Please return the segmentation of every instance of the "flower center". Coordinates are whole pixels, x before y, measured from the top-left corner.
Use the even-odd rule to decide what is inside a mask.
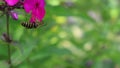
[[[39,5],[39,3],[36,3],[35,6],[36,9]]]

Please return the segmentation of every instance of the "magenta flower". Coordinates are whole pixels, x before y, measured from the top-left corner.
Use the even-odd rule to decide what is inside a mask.
[[[24,3],[24,8],[27,13],[31,13],[31,17],[30,22],[33,23],[36,21],[42,21],[42,19],[43,19],[45,15],[45,11],[44,6],[45,8],[45,4],[44,0],[25,0]]]
[[[19,0],[5,0],[6,2],[9,6],[13,6],[18,3]]]

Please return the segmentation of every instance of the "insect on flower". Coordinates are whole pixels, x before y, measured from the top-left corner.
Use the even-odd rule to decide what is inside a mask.
[[[44,24],[43,21],[42,21],[45,15],[45,1],[43,0],[25,0],[23,4],[24,6],[24,8],[26,12],[31,14],[31,17],[29,22],[23,22],[20,24],[24,27],[29,28],[27,29],[37,28],[39,26]]]

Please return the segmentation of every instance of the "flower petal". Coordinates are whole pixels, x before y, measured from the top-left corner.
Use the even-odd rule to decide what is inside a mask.
[[[37,20],[42,21],[43,17],[44,19],[45,13],[45,9],[43,8],[40,8],[32,10],[32,17],[33,15],[36,19]]]
[[[20,0],[5,0],[9,6],[13,6]]]
[[[45,1],[43,0],[25,0],[24,3],[24,8],[27,13],[31,13],[30,23],[31,21],[31,23],[35,23],[35,21],[42,21],[43,17],[44,19],[45,13],[45,8],[44,10],[45,5]]]
[[[5,0],[9,6],[13,6],[20,0]]]
[[[38,0],[36,1],[40,4],[39,7],[45,7],[45,1],[43,0]]]
[[[27,13],[29,13],[34,7],[33,5],[34,5],[34,2],[32,2],[32,0],[26,0],[24,1],[24,8]],[[33,0],[34,1],[34,0]]]

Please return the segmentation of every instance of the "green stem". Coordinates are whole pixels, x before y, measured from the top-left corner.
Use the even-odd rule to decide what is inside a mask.
[[[9,42],[8,43],[8,48],[7,46],[8,50],[8,58],[9,68],[12,68],[11,57],[11,50]],[[8,40],[10,38],[9,35],[9,14],[10,13],[6,12],[6,22],[7,32]]]

